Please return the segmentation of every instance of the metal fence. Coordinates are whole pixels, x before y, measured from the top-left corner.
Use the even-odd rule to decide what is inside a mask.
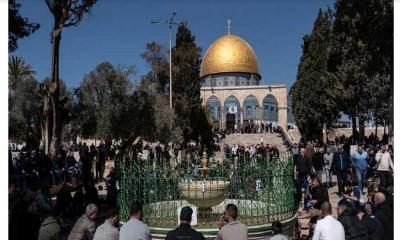
[[[276,220],[284,220],[293,217],[296,211],[295,197],[295,189],[293,179],[293,161],[290,155],[269,160],[260,155],[252,157],[230,157],[221,162],[211,160],[207,163],[204,158],[197,156],[186,158],[180,161],[173,157],[167,161],[163,159],[142,159],[135,156],[119,157],[116,162],[119,189],[118,196],[118,205],[123,222],[129,219],[129,208],[134,200],[139,201],[143,204],[144,220],[150,227],[172,228],[177,225],[179,208],[186,205],[197,206],[197,228],[217,228],[218,219],[227,203],[233,203],[239,208],[239,215],[238,220],[249,226],[255,226],[270,223]]]

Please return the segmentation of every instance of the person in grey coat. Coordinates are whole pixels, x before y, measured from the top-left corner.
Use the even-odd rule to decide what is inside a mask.
[[[118,221],[118,215],[116,210],[114,209],[110,209],[107,214],[107,218],[103,224],[98,227],[95,233],[94,238],[93,240],[118,240],[119,238],[119,230],[114,226]]]
[[[94,235],[96,226],[94,220],[96,219],[97,215],[98,207],[94,204],[88,204],[86,208],[85,214],[84,214],[78,219],[68,237],[68,240],[93,240]]]
[[[58,240],[60,239],[60,235],[61,227],[59,223],[57,218],[52,214],[54,213],[48,213],[41,224],[39,231],[38,238],[38,240]]]
[[[120,235],[119,240],[151,240],[152,238],[150,231],[147,224],[143,223],[143,214],[142,205],[138,202],[133,202],[130,213],[131,215],[131,219],[127,222],[123,224],[120,231]]]

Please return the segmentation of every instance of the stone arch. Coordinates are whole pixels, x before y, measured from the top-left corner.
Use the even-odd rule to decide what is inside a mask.
[[[215,120],[217,120],[221,119],[221,105],[220,101],[217,97],[213,95],[214,96],[209,97],[206,102],[206,105],[210,110]]]
[[[240,117],[240,103],[238,99],[238,98],[233,95],[230,96],[225,99],[224,104],[224,113],[223,113],[225,118],[226,128],[230,131],[235,131],[238,125]]]
[[[258,100],[257,99],[254,95],[249,95],[244,99],[243,104],[243,118],[246,119],[256,119],[256,111],[258,110],[259,104]]]
[[[227,114],[229,110],[229,108],[235,106],[237,111],[236,112],[236,117],[240,117],[240,102],[237,97],[233,96],[235,95],[231,95],[225,99],[224,104],[224,114]]]
[[[271,94],[268,94],[268,95],[264,97],[262,107],[263,105],[263,110],[264,114],[263,115],[263,119],[266,121],[274,122],[278,122],[278,102],[276,98]]]

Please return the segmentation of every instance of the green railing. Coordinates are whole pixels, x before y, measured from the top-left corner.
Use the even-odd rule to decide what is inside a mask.
[[[252,158],[240,157],[226,159],[222,162],[212,161],[208,163],[207,179],[214,184],[198,192],[200,199],[205,191],[212,192],[225,183],[229,181],[229,186],[225,192],[224,199],[220,204],[207,209],[202,208],[198,210],[197,228],[217,228],[218,217],[224,210],[224,206],[229,203],[237,204],[239,211],[239,220],[250,226],[266,224],[278,220],[282,221],[293,217],[296,211],[294,182],[293,181],[293,159],[288,155],[279,159],[268,161],[260,155]],[[129,218],[129,209],[133,200],[140,201],[144,207],[144,221],[152,227],[171,228],[177,226],[178,216],[178,208],[188,204],[184,197],[180,186],[187,184],[190,188],[186,191],[190,191],[191,184],[200,185],[205,176],[200,169],[203,167],[200,159],[177,161],[174,157],[169,160],[141,159],[132,156],[123,158],[119,157],[116,161],[119,188],[118,199],[118,205],[123,222]]]

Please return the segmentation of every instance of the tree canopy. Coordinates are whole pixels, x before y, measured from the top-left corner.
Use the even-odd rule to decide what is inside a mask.
[[[330,10],[326,13],[319,12],[313,31],[304,37],[303,51],[298,70],[297,79],[291,90],[293,101],[293,112],[300,130],[307,137],[315,138],[315,126],[318,130],[323,123],[329,124],[337,117],[338,111],[343,112],[351,117],[353,122],[353,133],[356,133],[356,118],[359,118],[359,138],[364,137],[364,121],[373,116],[376,123],[386,122],[391,127],[393,120],[393,2],[382,0],[336,0],[334,15],[329,14]],[[323,34],[328,32],[328,28],[331,34]]]
[[[141,83],[143,88],[151,89],[160,94],[167,95],[169,92],[169,63],[167,60],[167,56],[168,52],[165,47],[155,42],[151,42],[146,44],[146,52],[141,54],[142,58],[146,61],[150,69],[150,71],[142,78]]]
[[[23,81],[29,79],[33,78],[36,73],[29,64],[26,64],[24,60],[20,57],[16,56],[11,56],[10,58],[9,56],[8,67],[8,73],[9,91],[14,92],[16,89],[18,83]]]
[[[9,47],[8,46],[9,52],[11,52],[15,51],[18,47],[18,41],[19,39],[27,37],[40,28],[40,24],[36,23],[31,23],[28,18],[24,18],[24,17],[20,15],[20,10],[21,4],[17,3],[17,1],[15,0],[10,0],[8,1],[9,5],[9,37],[8,41]]]
[[[341,101],[340,108],[354,119],[358,117],[360,121],[360,138],[364,137],[364,121],[369,115],[373,115],[378,118],[377,121],[383,118],[387,121],[391,118],[387,115],[392,107],[393,97],[393,14],[393,2],[384,0],[356,0],[348,1],[338,0],[335,5],[336,13],[333,29],[335,37],[333,43],[329,64],[330,71],[334,73],[336,77],[338,86],[341,86],[341,94],[337,97]],[[388,111],[381,110],[383,105]],[[355,121],[353,121],[353,129],[355,129]]]
[[[92,137],[108,140],[121,140],[124,145],[128,145],[140,137],[146,140],[153,141],[157,140],[163,143],[181,140],[181,131],[175,124],[175,113],[169,108],[167,96],[145,89],[139,88],[135,88],[130,78],[134,72],[134,67],[124,68],[119,66],[115,66],[108,62],[102,62],[93,70],[85,76],[79,88],[75,90],[76,104],[74,116],[77,116],[74,126],[78,131],[80,135],[87,138]]]
[[[303,52],[298,69],[297,79],[290,91],[293,103],[291,104],[298,128],[304,137],[313,139],[321,137],[321,130],[324,124],[331,125],[337,119],[338,115],[337,102],[335,98],[336,91],[335,86],[332,82],[333,75],[328,72],[327,64],[332,38],[332,15],[330,11],[324,11],[320,10],[314,25],[312,32],[304,37]]]
[[[75,93],[77,95],[78,103],[81,107],[82,112],[82,116],[79,120],[80,128],[79,126],[80,132],[84,137],[95,137],[105,139],[111,139],[117,135],[119,135],[112,131],[118,128],[119,123],[114,121],[117,116],[121,114],[127,101],[127,99],[133,92],[133,85],[129,78],[134,72],[134,67],[125,68],[117,67],[108,62],[102,62],[93,70],[84,77],[79,88]]]
[[[176,36],[176,42],[175,46],[172,50],[173,74],[173,103],[174,109],[177,115],[177,123],[183,131],[185,142],[191,139],[197,141],[200,136],[205,141],[210,137],[211,127],[207,122],[203,122],[204,109],[201,107],[200,92],[201,82],[199,77],[201,60],[201,48],[196,45],[195,38],[188,27],[187,23],[184,22],[179,25]]]
[[[35,72],[30,65],[26,64],[22,58],[18,57],[11,57],[9,60],[9,82],[13,83],[12,88],[9,92],[9,137],[14,140],[27,142],[29,148],[38,148],[41,136],[41,129],[43,122],[43,116],[40,114],[43,109],[42,92],[44,86],[49,84],[50,80],[48,77],[41,82],[38,82],[35,78]],[[61,110],[62,121],[67,124],[71,119],[70,112],[73,106],[72,101],[72,94],[63,81],[60,81],[61,104],[60,108]]]

